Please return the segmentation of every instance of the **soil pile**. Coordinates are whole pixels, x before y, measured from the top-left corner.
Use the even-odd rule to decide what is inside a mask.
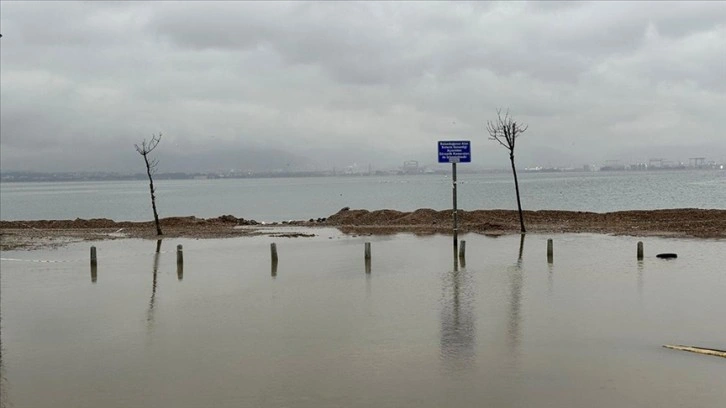
[[[561,211],[524,211],[524,217],[527,231],[536,233],[585,232],[643,236],[664,236],[725,239],[726,235],[726,210],[684,209],[667,209],[669,210],[627,211],[604,213]],[[108,219],[76,219],[67,220],[0,221],[0,249],[34,248],[57,245],[83,240],[94,240],[132,237],[157,239],[153,222],[118,222]],[[419,209],[410,213],[387,209],[372,211],[357,209],[352,210],[346,207],[330,217],[264,225],[268,231],[264,234],[279,234],[279,230],[270,232],[277,226],[299,226],[306,227],[329,226],[336,227],[345,233],[368,234],[388,234],[402,232],[411,232],[419,234],[452,233],[452,210]],[[219,238],[255,235],[262,234],[259,223],[230,215],[224,215],[216,218],[178,217],[160,219],[164,237]],[[519,220],[517,210],[476,210],[472,211],[458,211],[459,231],[498,235],[519,232]],[[308,233],[286,233],[290,236],[312,236]]]
[[[648,235],[708,238],[726,238],[726,210],[686,209],[668,209],[666,210],[627,211],[603,213],[542,210],[544,211],[524,211],[525,226],[528,232],[589,232],[628,235]],[[411,212],[404,212],[389,210],[370,211],[366,210],[351,210],[345,208],[327,219],[327,224],[337,226],[349,232],[359,232],[380,233],[404,231],[423,232],[443,232],[450,231],[452,227],[452,210],[437,211],[430,209],[421,209]],[[460,232],[478,232],[490,234],[515,233],[519,232],[519,220],[517,210],[485,210],[465,211],[459,210],[458,215]]]

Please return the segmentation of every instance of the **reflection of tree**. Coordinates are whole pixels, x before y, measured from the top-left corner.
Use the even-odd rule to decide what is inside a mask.
[[[157,240],[156,253],[155,251],[154,257],[152,275],[152,293],[150,298],[149,307],[147,314],[147,322],[152,325],[153,322],[153,315],[155,304],[155,298],[157,287],[157,280],[159,261],[160,256],[161,240]]]
[[[471,367],[474,361],[476,336],[475,327],[475,319],[473,309],[473,285],[467,271],[456,268],[444,275],[443,284],[444,293],[443,294],[441,316],[441,357],[449,370],[456,371]]]
[[[521,315],[521,310],[523,281],[524,281],[521,267],[515,266],[510,268],[509,274],[510,278],[510,298],[509,307],[508,342],[511,350],[515,352],[520,342],[520,328],[522,316]]]
[[[0,304],[0,408],[8,406],[7,405],[6,381],[5,372],[3,361],[3,351],[2,336],[2,318],[1,301]],[[1,283],[2,279],[0,274],[0,294],[2,290],[2,285]]]
[[[520,243],[518,255],[517,266],[520,267],[521,267],[522,264],[523,252],[525,238],[525,234],[521,234],[520,237]]]
[[[515,265],[509,268],[510,288],[510,298],[508,315],[509,319],[508,328],[508,343],[512,353],[516,353],[521,339],[520,328],[522,318],[521,314],[522,292],[524,280],[522,267],[522,263],[525,235],[521,234],[518,259]]]

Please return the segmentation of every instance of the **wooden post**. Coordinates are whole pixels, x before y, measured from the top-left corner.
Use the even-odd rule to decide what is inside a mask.
[[[641,241],[640,240],[637,244],[637,260],[642,260],[644,251],[643,250],[643,242]]]
[[[365,269],[365,273],[370,275],[371,271],[371,246],[370,242],[366,242],[364,245],[364,253]]]
[[[183,279],[183,263],[177,263],[177,275],[178,281],[182,281]]]
[[[465,260],[466,243],[465,239],[460,242],[459,249],[459,258],[463,260],[464,258]]]
[[[271,260],[273,263],[277,263],[278,261],[278,257],[276,243],[272,243],[270,244],[271,256]]]
[[[547,257],[548,263],[552,263],[553,261],[553,241],[552,239],[548,239],[547,242]]]
[[[178,244],[177,247],[177,264],[183,264],[183,246],[180,244]]]
[[[278,263],[277,259],[273,259],[271,263],[271,277],[275,278],[277,275]]]
[[[91,279],[92,283],[96,283],[97,281],[97,265],[95,264],[91,264]]]
[[[96,266],[97,264],[97,253],[96,248],[95,246],[91,246],[90,251],[90,260],[91,266]]]

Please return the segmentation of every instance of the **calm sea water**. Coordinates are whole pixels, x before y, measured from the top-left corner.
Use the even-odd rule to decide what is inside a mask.
[[[183,216],[214,217],[225,214],[260,221],[297,220],[329,216],[346,206],[351,208],[413,210],[418,208],[451,209],[451,180],[448,176],[428,175],[421,176],[301,178],[271,179],[241,179],[156,181],[160,217]],[[636,209],[682,208],[726,208],[726,171],[690,171],[571,173],[524,173],[519,176],[523,207],[531,210],[554,209],[602,212]],[[42,219],[107,218],[117,220],[150,220],[152,216],[147,181],[117,181],[109,182],[29,183],[0,183],[0,220]],[[459,176],[458,202],[461,209],[517,209],[511,174],[464,175]]]
[[[453,268],[450,237],[402,235],[364,238],[372,242],[373,261],[370,274],[364,273],[363,238],[342,236],[333,230],[317,229],[315,238],[276,238],[280,255],[276,276],[271,276],[268,237],[215,240],[165,240],[157,258],[154,241],[127,240],[77,244],[54,250],[3,252],[1,313],[0,396],[9,406],[42,408],[229,407],[723,407],[726,400],[725,359],[663,349],[662,344],[687,344],[726,349],[724,241],[646,238],[646,259],[635,261],[636,238],[585,234],[555,235],[555,263],[546,263],[546,235],[528,234],[522,247],[519,236],[489,237],[466,233],[468,255],[465,267]],[[89,244],[98,246],[99,266],[93,278],[87,259]],[[177,268],[174,249],[179,242],[186,248],[183,270]],[[657,252],[678,252],[680,258],[667,262],[654,257]]]

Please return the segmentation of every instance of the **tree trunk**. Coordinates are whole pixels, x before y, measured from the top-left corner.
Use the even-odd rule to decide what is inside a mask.
[[[151,172],[151,168],[146,154],[143,154],[147,170],[147,174],[150,181],[150,190],[152,206],[155,223],[157,234],[159,236],[163,235],[160,225],[159,219],[155,203],[155,191],[152,177]]]
[[[521,203],[516,170],[514,160],[514,155],[512,151],[510,154],[510,158],[513,174],[515,185],[516,194],[518,209],[519,217],[520,221],[521,233],[526,233],[525,224],[524,224],[522,208]]]

